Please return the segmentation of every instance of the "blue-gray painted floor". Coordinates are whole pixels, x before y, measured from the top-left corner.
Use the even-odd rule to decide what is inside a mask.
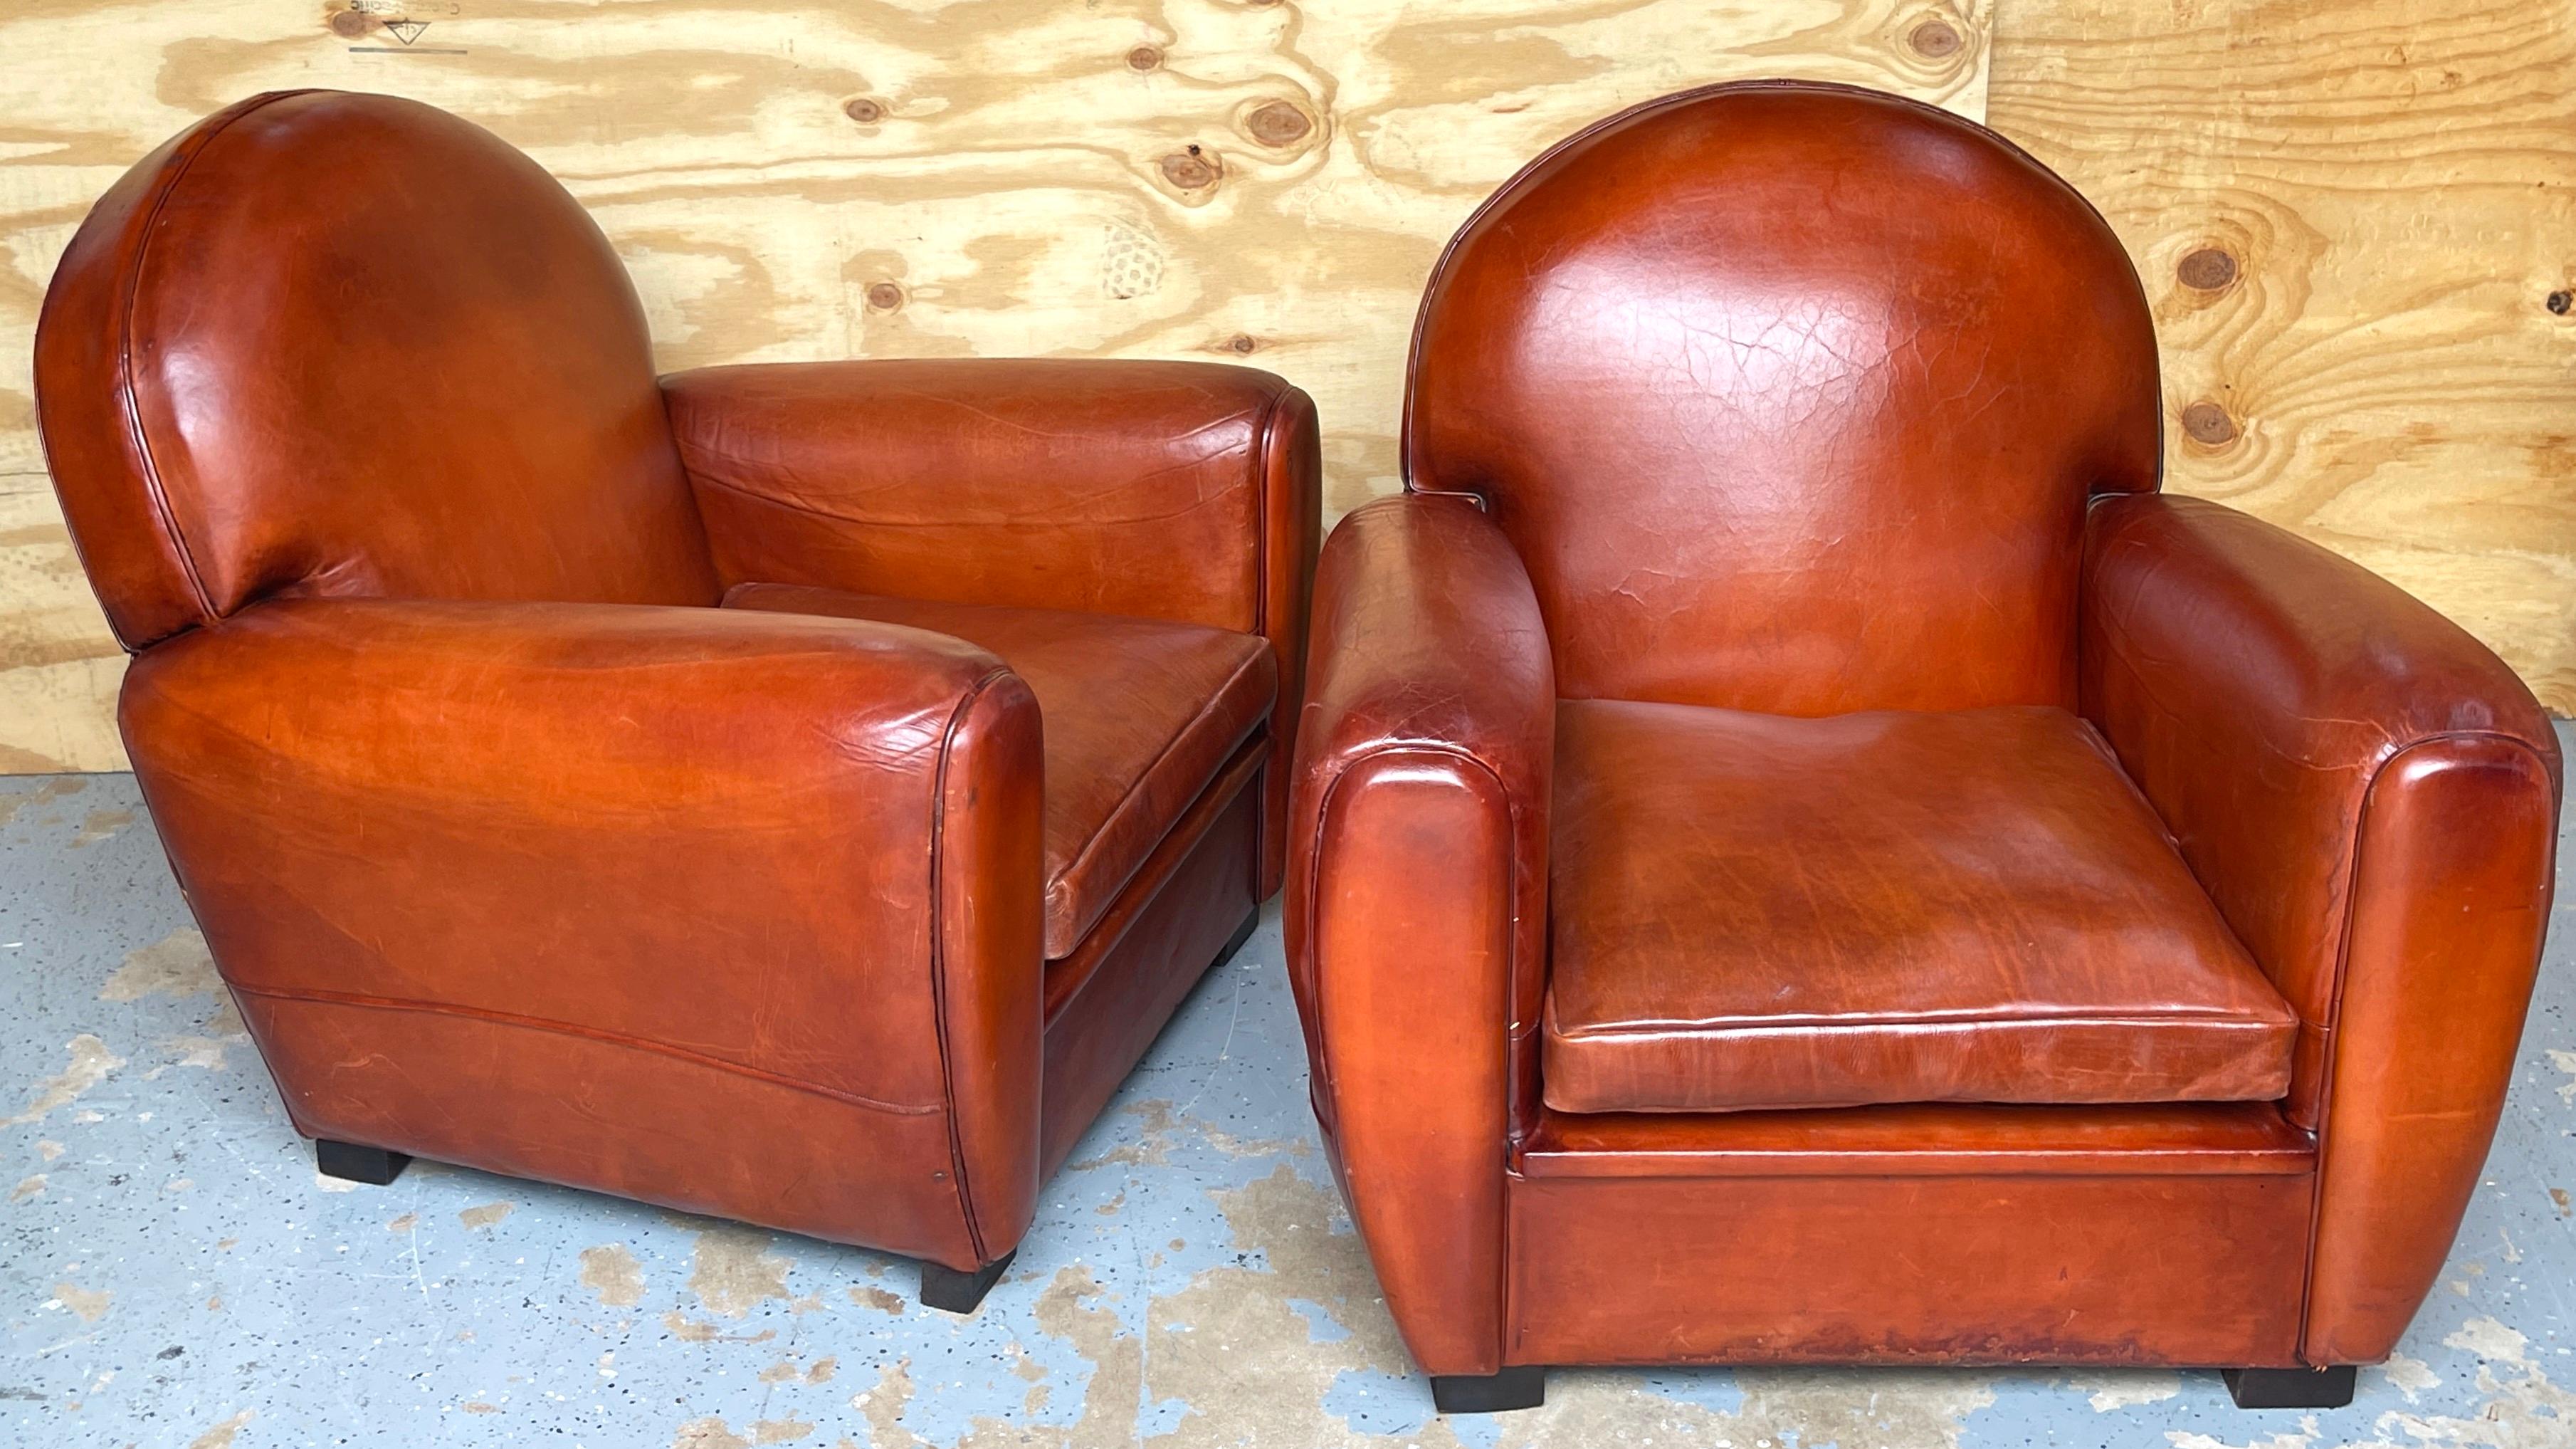
[[[869,1252],[679,1216],[620,1201],[421,1162],[389,1189],[320,1180],[217,983],[126,776],[0,780],[0,1114],[0,1443],[253,1449],[332,1444],[991,1446],[1461,1444],[1794,1446],[2235,1445],[2576,1445],[2576,1231],[2576,888],[2562,887],[2554,940],[2497,1147],[2442,1281],[2389,1366],[2364,1372],[2356,1404],[2334,1413],[2240,1414],[2205,1373],[1778,1372],[1559,1373],[1538,1412],[1440,1421],[1404,1358],[1313,1141],[1275,911],[1230,968],[1205,983],[1043,1199],[1036,1228],[979,1316],[964,1321],[914,1307],[912,1265]]]

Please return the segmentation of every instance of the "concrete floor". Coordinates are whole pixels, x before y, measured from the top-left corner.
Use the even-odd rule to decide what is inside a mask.
[[[0,1442],[248,1449],[324,1444],[789,1445],[1704,1445],[1752,1448],[2047,1444],[2310,1449],[2341,1445],[2576,1445],[2576,1304],[2576,885],[2562,885],[2553,944],[2497,1148],[2444,1277],[2390,1365],[2363,1372],[2357,1403],[2336,1413],[2240,1414],[2206,1372],[1560,1372],[1535,1413],[1440,1421],[1404,1358],[1314,1144],[1275,911],[1229,969],[1206,982],[1044,1198],[1035,1230],[980,1315],[963,1321],[914,1307],[912,1266],[877,1254],[681,1216],[600,1197],[421,1162],[389,1189],[319,1179],[223,995],[126,776],[0,779],[0,1113]]]

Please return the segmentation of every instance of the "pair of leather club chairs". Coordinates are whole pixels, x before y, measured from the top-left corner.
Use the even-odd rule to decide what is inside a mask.
[[[1538,1403],[1544,1364],[2009,1363],[2221,1365],[2243,1404],[2335,1404],[2392,1347],[2446,1254],[2496,1123],[2547,915],[2560,766],[2549,724],[2518,680],[2463,632],[2372,575],[2235,511],[2158,492],[2161,407],[2150,313],[2119,243],[2076,193],[1991,133],[1928,108],[1846,88],[1763,82],[1671,96],[1595,125],[1541,157],[1478,210],[1434,270],[1412,348],[1401,495],[1358,508],[1320,554],[1316,414],[1298,390],[1244,368],[1149,362],[875,362],[714,368],[656,380],[637,299],[601,233],[540,169],[483,132],[418,104],[318,91],[258,97],[194,127],[135,168],[97,208],[58,269],[38,341],[41,423],[73,536],[132,663],[120,716],[157,828],[292,1117],[330,1172],[382,1181],[418,1153],[916,1256],[927,1303],[970,1310],[1031,1225],[1037,1192],[1202,972],[1232,951],[1285,877],[1288,954],[1328,1154],[1406,1342],[1450,1410]]]

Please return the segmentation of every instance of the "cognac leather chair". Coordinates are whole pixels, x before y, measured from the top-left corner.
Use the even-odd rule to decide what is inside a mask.
[[[255,97],[188,130],[129,172],[81,227],[47,295],[36,356],[41,426],[72,535],[131,663],[119,717],[154,824],[297,1129],[320,1140],[323,1170],[385,1181],[411,1153],[916,1256],[935,1306],[970,1309],[1031,1224],[1036,1194],[1202,972],[1238,945],[1282,872],[1280,825],[1319,505],[1315,414],[1303,393],[1246,368],[1158,362],[869,362],[718,367],[655,380],[640,303],[599,228],[540,168],[479,128],[407,100],[311,91]]]
[[[1395,1320],[1445,1408],[1537,1403],[1546,1364],[2026,1364],[2222,1366],[2241,1403],[2336,1403],[2393,1346],[2442,1264],[2497,1123],[2548,911],[2560,765],[2549,723],[2515,676],[2460,629],[2363,569],[2223,505],[2160,494],[2157,354],[2147,304],[2118,240],[2078,195],[2014,147],[1952,115],[1863,90],[1767,82],[1685,93],[1604,120],[1538,159],[1475,213],[1432,274],[1413,347],[1403,452],[1408,490],[1349,515],[1322,553],[1291,817],[1288,940],[1321,1128]]]

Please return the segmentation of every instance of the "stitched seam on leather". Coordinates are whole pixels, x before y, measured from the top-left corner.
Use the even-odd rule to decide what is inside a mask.
[[[248,986],[230,981],[229,988],[238,993],[273,1000],[440,1015],[560,1034],[661,1055],[893,1115],[926,1116],[943,1110],[939,1106],[895,1103],[729,1060],[657,1040],[550,1019],[456,1004],[321,990]]]
[[[2377,788],[2396,759],[2420,746],[2487,741],[2515,748],[2530,756],[2548,777],[2548,757],[2522,737],[2497,731],[2446,731],[2419,736],[2385,752],[2372,766],[2354,817],[2348,853],[2350,862],[2325,1023],[2321,1027],[2315,1172],[2299,1314],[2297,1350],[2301,1362],[2308,1362],[2317,1264],[2316,1259],[2328,1174],[2334,1086],[2340,1047],[2340,1020],[2358,905],[2362,842]]]
[[[182,567],[183,581],[207,622],[220,617],[203,580],[202,571],[174,513],[140,413],[133,366],[135,309],[161,214],[196,161],[235,123],[277,101],[311,92],[309,88],[274,93],[254,99],[200,137],[163,180],[144,219],[121,305],[117,366],[123,408],[130,438],[140,458],[146,495]]]
[[[1150,887],[1157,894],[1187,862],[1199,843],[1205,840],[1246,788],[1261,775],[1260,768],[1254,768],[1219,807],[1206,813],[1161,876]],[[1183,822],[1202,804],[1209,801],[1227,777],[1245,759],[1247,751],[1257,748],[1267,751],[1267,743],[1257,746],[1247,742],[1230,755],[1211,781],[1182,813]],[[1093,937],[1143,877],[1144,868],[1151,865],[1153,856],[1171,845],[1176,836],[1169,834],[1148,853],[1137,874],[1103,913],[1101,920],[1081,940],[1080,948],[1093,948]],[[1042,1027],[1049,1029],[1071,1009],[1101,976],[1097,959],[1092,968],[1042,1020]],[[1118,930],[1117,938],[1097,943],[1103,954],[1113,949],[1135,925],[1138,917],[1133,914]],[[1070,955],[1048,961],[1050,968],[1072,959]],[[1265,767],[1269,762],[1265,757],[1260,764]]]
[[[1274,393],[1264,408],[1257,428],[1250,461],[1251,481],[1255,497],[1255,593],[1253,601],[1253,633],[1269,638],[1269,589],[1271,574],[1270,528],[1271,524],[1270,450],[1277,419],[1290,389],[1283,387]]]
[[[1309,858],[1305,938],[1312,952],[1319,937],[1316,920],[1325,827],[1342,784],[1357,767],[1381,757],[1408,753],[1446,756],[1474,766],[1489,778],[1505,803],[1507,832],[1505,843],[1513,901],[1504,921],[1503,1015],[1505,1020],[1503,1103],[1506,1131],[1497,1170],[1502,1215],[1495,1352],[1498,1365],[1509,1355],[1510,1341],[1516,1337],[1513,1302],[1515,1223],[1510,1179],[1513,1175],[1510,1117],[1514,1090],[1511,1023],[1519,962],[1519,908],[1524,884],[1518,848],[1522,809],[1516,794],[1493,766],[1470,750],[1432,743],[1406,742],[1375,746],[1341,761],[1319,799]],[[1316,1009],[1316,1061],[1310,1064],[1311,1076],[1329,1083],[1330,1045],[1326,1038],[1323,973],[1318,968],[1311,983]],[[1342,1113],[1335,1097],[1335,1126],[1338,1131]]]
[[[2128,1015],[2106,1014],[2051,1015],[1996,1013],[1969,1015],[1922,1016],[1864,1022],[1820,1021],[1801,1019],[1758,1021],[1680,1019],[1565,1028],[1555,1024],[1551,993],[1548,1034],[1563,1040],[1604,1039],[1692,1032],[1753,1036],[1775,1034],[1858,1034],[1922,1028],[1983,1027],[2025,1025],[2057,1027],[2132,1027],[2176,1025],[2265,1032],[2295,1032],[2299,1023],[2269,1023],[2203,1011]]]
[[[930,979],[934,1017],[934,1039],[938,1052],[954,1179],[961,1214],[979,1264],[988,1261],[986,1246],[969,1185],[953,1076],[953,1053],[949,1045],[946,982],[947,916],[944,897],[944,832],[947,781],[957,731],[976,703],[996,680],[1011,676],[1007,667],[984,674],[964,693],[943,732],[933,785],[929,840],[929,887],[932,915]]]
[[[1088,865],[1115,823],[1124,814],[1153,775],[1202,722],[1210,718],[1231,689],[1262,657],[1257,653],[1246,658],[1192,718],[1183,724],[1123,793],[1104,818],[1102,824],[1057,878],[1058,882],[1068,881]],[[1220,758],[1219,768],[1263,722],[1264,716],[1256,714],[1241,734],[1228,743],[1226,754]],[[1076,942],[1068,944],[1068,952],[1108,908],[1107,898],[1090,921],[1081,922]],[[1051,883],[1048,894],[1051,908],[1059,891],[1069,899],[1070,890]],[[1162,837],[1158,835],[1136,862],[1138,870]],[[1124,878],[1105,894],[1111,898],[1127,883]]]

